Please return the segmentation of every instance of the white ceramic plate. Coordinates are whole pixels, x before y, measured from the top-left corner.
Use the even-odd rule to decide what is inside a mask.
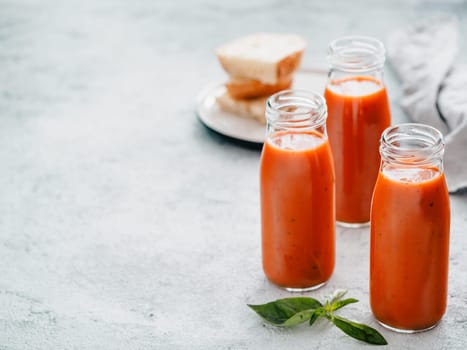
[[[221,83],[214,83],[202,90],[198,96],[196,107],[198,117],[206,126],[219,133],[239,140],[257,143],[263,143],[265,138],[266,130],[266,126],[258,121],[223,111],[218,106],[216,102],[216,97],[222,95],[225,91],[225,86]],[[311,69],[309,70],[301,70],[296,73],[294,79],[293,88],[300,89],[310,90],[323,93],[327,77],[326,71],[318,69]]]

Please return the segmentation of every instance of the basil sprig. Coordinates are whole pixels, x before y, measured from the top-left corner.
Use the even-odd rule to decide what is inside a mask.
[[[276,326],[291,327],[308,321],[310,326],[314,324],[319,319],[324,317],[348,335],[356,339],[375,345],[386,345],[387,341],[377,330],[366,325],[352,321],[334,314],[335,311],[349,304],[358,302],[358,300],[352,298],[342,299],[346,291],[337,290],[323,304],[316,299],[309,297],[296,297],[281,299],[264,304],[258,305],[247,305],[266,321]]]

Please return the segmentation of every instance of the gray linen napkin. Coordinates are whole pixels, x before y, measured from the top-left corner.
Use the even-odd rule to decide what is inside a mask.
[[[452,17],[439,17],[434,19],[425,20],[391,33],[387,42],[387,51],[389,60],[402,82],[403,94],[401,101],[402,108],[407,112],[414,122],[426,123],[435,127],[443,133],[446,142],[445,161],[445,171],[449,192],[455,192],[467,187],[467,65],[459,65],[454,63],[458,49],[458,22]]]

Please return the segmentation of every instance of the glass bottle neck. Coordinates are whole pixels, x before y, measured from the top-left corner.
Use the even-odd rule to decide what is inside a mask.
[[[385,49],[383,44],[378,40],[374,38],[362,36],[347,36],[335,40],[330,43],[327,53],[327,59],[330,67],[329,76],[329,81],[357,78],[369,78],[369,80],[377,81],[381,86],[383,83],[383,70],[385,59]]]
[[[385,130],[382,135],[380,144],[381,164],[381,170],[383,173],[403,170],[407,172],[407,176],[414,174],[420,177],[420,170],[427,172],[434,174],[443,172],[444,141],[441,133],[436,129],[428,125],[413,123],[406,123],[390,127]]]
[[[267,128],[268,136],[274,133],[280,132],[303,133],[316,132],[322,137],[327,137],[326,127],[327,109],[324,97],[317,93],[300,90],[285,90],[271,96],[268,100],[266,106]]]

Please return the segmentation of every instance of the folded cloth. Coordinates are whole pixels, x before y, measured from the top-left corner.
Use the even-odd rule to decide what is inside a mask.
[[[459,29],[457,20],[451,17],[439,17],[434,19],[424,20],[391,33],[387,42],[387,50],[389,61],[401,80],[403,91],[401,102],[402,107],[415,122],[432,125],[442,132],[445,137],[446,146],[445,155],[445,171],[449,192],[455,192],[467,187],[467,65],[454,64],[458,48]]]

